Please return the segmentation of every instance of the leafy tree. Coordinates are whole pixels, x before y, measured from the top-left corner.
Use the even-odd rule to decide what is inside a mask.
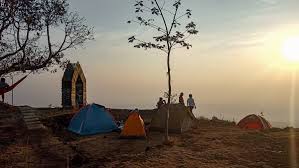
[[[69,61],[64,58],[64,52],[82,45],[87,41],[93,39],[93,30],[83,23],[86,21],[75,12],[71,12],[67,0],[0,0],[0,76],[10,73],[17,72],[48,70],[55,65],[63,66]]]
[[[171,102],[172,94],[171,75],[171,71],[170,60],[172,51],[177,48],[184,48],[189,49],[193,46],[186,41],[189,36],[197,34],[196,25],[193,21],[188,21],[192,15],[190,9],[185,10],[182,14],[179,10],[181,6],[181,0],[177,0],[173,1],[172,7],[168,9],[165,6],[165,1],[151,0],[137,0],[134,5],[135,9],[136,17],[135,19],[128,21],[128,23],[136,23],[142,26],[149,27],[155,30],[152,37],[153,39],[149,41],[144,41],[139,39],[135,36],[131,36],[128,40],[129,43],[135,43],[134,47],[138,48],[149,49],[157,49],[163,52],[167,55],[167,64],[168,86],[168,91],[167,96],[168,102],[168,108],[166,120],[165,131],[165,141],[168,141],[168,125],[169,111]],[[185,26],[182,26],[181,22],[182,20],[187,21]]]

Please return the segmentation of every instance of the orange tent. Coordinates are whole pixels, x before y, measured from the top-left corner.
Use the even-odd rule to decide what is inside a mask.
[[[237,125],[241,128],[247,129],[251,129],[262,130],[271,128],[271,124],[264,118],[261,116],[253,114],[247,116],[246,117],[239,121],[239,123]]]
[[[125,123],[125,124],[120,136],[122,138],[145,138],[146,136],[145,128],[143,119],[141,117],[138,112],[132,112],[129,116]]]

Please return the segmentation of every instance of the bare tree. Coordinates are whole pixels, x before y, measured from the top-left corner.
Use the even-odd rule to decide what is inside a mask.
[[[0,76],[6,74],[20,71],[24,72],[28,70],[33,71],[48,70],[55,65],[63,66],[69,61],[64,58],[64,52],[82,45],[87,41],[93,39],[93,30],[84,24],[85,19],[81,17],[75,12],[71,12],[67,0],[0,0]]]
[[[166,8],[165,1],[151,0],[137,0],[134,4],[136,16],[136,18],[127,22],[130,23],[136,23],[142,26],[148,27],[156,30],[154,33],[151,41],[144,41],[134,36],[132,36],[128,39],[129,43],[135,43],[134,47],[138,48],[149,49],[157,49],[163,52],[167,55],[167,64],[168,86],[168,108],[166,116],[165,135],[165,142],[169,141],[168,132],[168,125],[169,113],[171,101],[172,94],[171,75],[171,71],[170,60],[172,51],[177,48],[184,48],[189,49],[193,46],[185,40],[191,35],[194,35],[198,33],[196,29],[196,24],[191,21],[187,21],[185,26],[182,26],[181,23],[183,21],[189,20],[191,16],[191,9],[184,10],[182,14],[180,10],[181,4],[181,0],[177,0],[173,1],[172,8]]]

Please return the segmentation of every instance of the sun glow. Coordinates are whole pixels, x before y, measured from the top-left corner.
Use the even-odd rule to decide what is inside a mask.
[[[264,63],[266,71],[277,71],[277,73],[281,73],[290,72],[294,70],[298,70],[299,68],[299,31],[293,31],[289,30],[292,28],[281,28],[276,30],[270,31],[263,36],[259,37],[263,40],[261,45],[257,47],[258,55],[260,55],[260,61]]]
[[[285,59],[290,62],[294,63],[296,63],[294,62],[299,63],[299,36],[296,37],[292,37],[288,38],[283,42],[282,49],[282,53]]]

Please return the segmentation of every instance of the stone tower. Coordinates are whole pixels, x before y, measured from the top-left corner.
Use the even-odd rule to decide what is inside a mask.
[[[86,105],[87,101],[86,100],[86,79],[83,72],[79,62],[75,63],[70,63],[68,64],[63,76],[62,81],[62,107],[65,108],[77,108]]]

